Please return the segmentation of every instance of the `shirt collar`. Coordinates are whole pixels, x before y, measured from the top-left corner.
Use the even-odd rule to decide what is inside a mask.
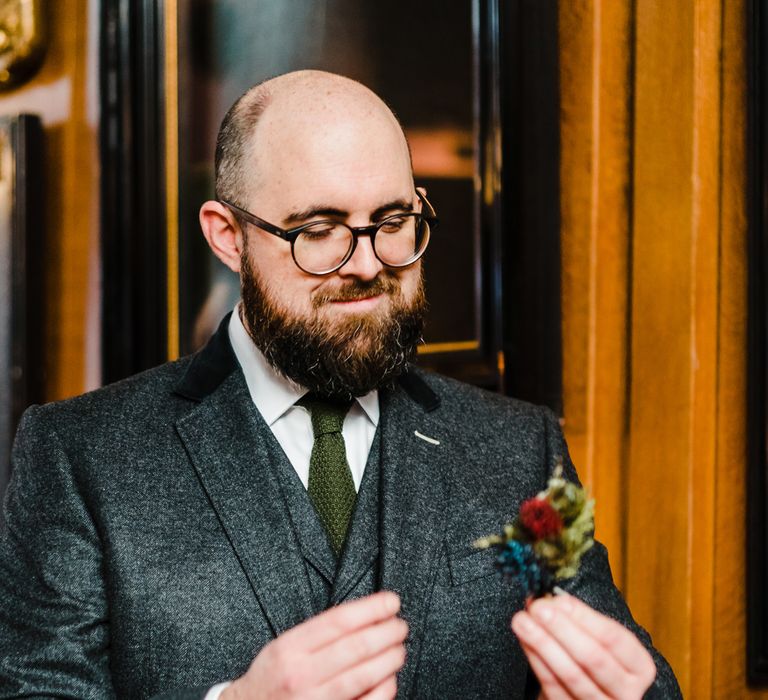
[[[252,400],[267,424],[271,426],[283,415],[307,392],[305,388],[286,378],[274,369],[255,345],[245,329],[240,317],[238,304],[231,315],[228,330],[229,338],[236,357],[243,371]],[[374,426],[378,426],[379,412],[378,392],[375,390],[355,399],[365,414]]]

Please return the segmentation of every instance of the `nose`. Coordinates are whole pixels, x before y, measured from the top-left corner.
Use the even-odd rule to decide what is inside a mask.
[[[362,280],[373,280],[383,269],[383,264],[379,261],[374,252],[370,235],[360,235],[357,240],[357,245],[351,257],[336,273],[343,277],[356,277]]]

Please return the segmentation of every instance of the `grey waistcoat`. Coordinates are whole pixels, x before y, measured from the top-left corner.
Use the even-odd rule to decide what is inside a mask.
[[[315,612],[319,613],[331,606],[346,600],[365,596],[377,590],[378,572],[378,516],[380,460],[380,432],[376,430],[358,494],[344,550],[338,562],[305,488],[276,439],[269,441],[270,461],[275,467],[287,510],[304,559],[305,567],[313,597]]]

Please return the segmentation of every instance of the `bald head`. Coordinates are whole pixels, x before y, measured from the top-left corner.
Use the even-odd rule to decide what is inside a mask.
[[[320,71],[306,70],[285,74],[258,84],[248,90],[231,108],[223,120],[217,140],[216,155],[216,197],[244,205],[266,178],[280,177],[278,168],[324,163],[331,169],[337,159],[339,167],[345,167],[343,156],[345,151],[363,152],[372,164],[378,162],[383,154],[392,154],[393,149],[400,155],[410,174],[410,158],[406,141],[397,119],[383,100],[362,84],[343,76]]]

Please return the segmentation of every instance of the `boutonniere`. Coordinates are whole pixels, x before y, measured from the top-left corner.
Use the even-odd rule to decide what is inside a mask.
[[[546,489],[522,504],[518,515],[513,522],[504,526],[502,534],[483,537],[474,542],[475,547],[483,549],[494,547],[498,552],[495,564],[506,578],[517,578],[525,588],[527,596],[540,597],[553,591],[558,581],[576,576],[583,555],[594,543],[592,536],[594,529],[594,500],[588,499],[584,489],[562,477],[562,463],[558,463]]]

